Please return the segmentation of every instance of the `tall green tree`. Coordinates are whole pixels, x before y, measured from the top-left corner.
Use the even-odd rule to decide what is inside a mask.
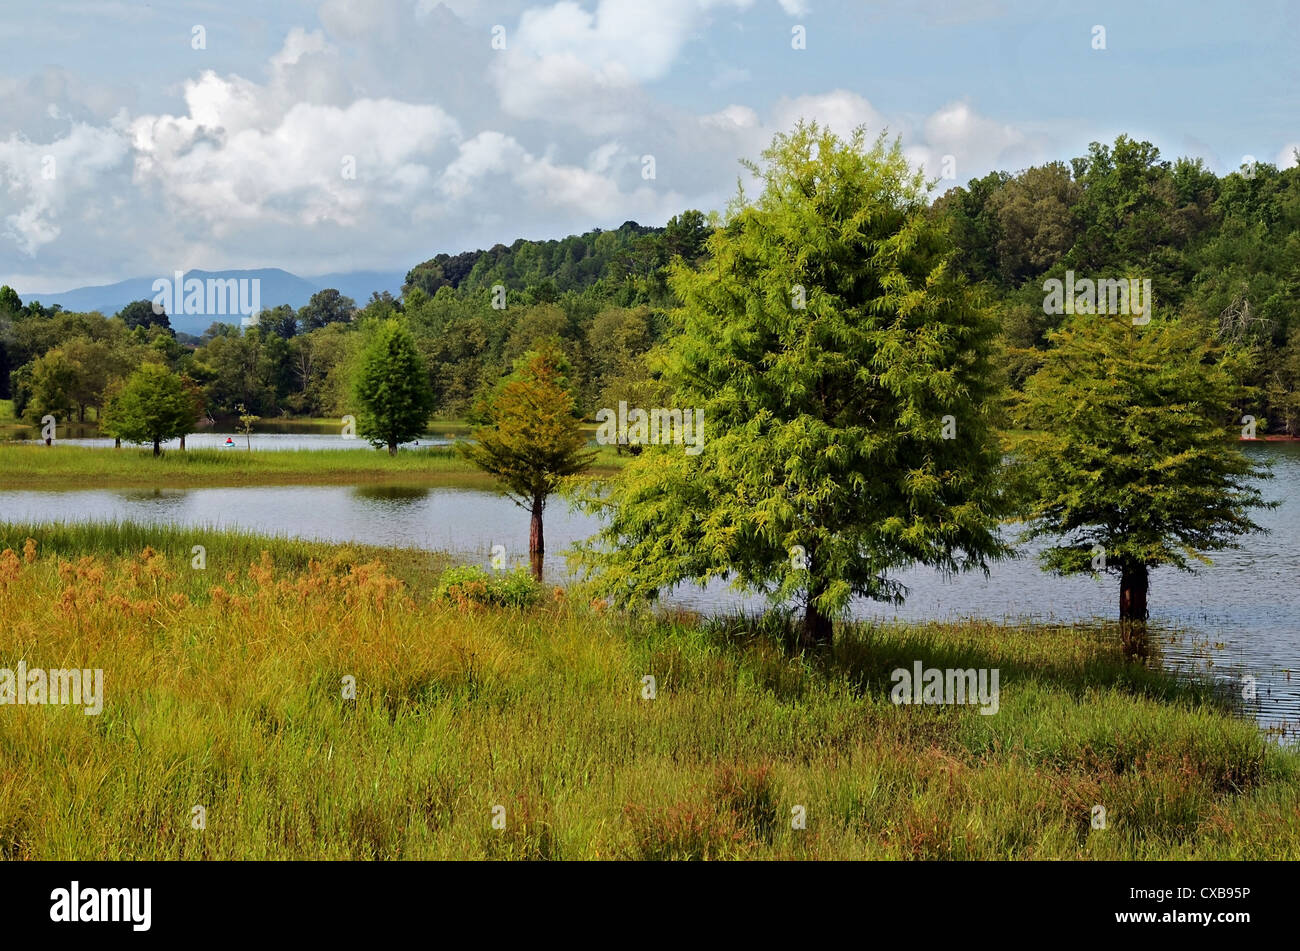
[[[116,316],[126,324],[128,329],[134,329],[138,327],[148,328],[157,326],[172,331],[168,315],[162,310],[155,312],[153,302],[149,300],[137,300],[126,305]]]
[[[287,340],[296,336],[299,330],[299,320],[298,316],[292,307],[286,304],[282,304],[263,312],[259,316],[258,326],[268,335],[274,335]]]
[[[845,142],[814,124],[800,124],[791,135],[778,135],[755,171],[765,188],[753,205],[740,196],[708,243],[710,259],[697,271],[678,264],[669,280],[685,305],[674,315],[680,332],[667,343],[665,376],[682,408],[704,413],[706,439],[698,455],[679,445],[648,446],[607,493],[588,502],[609,517],[599,537],[576,553],[599,589],[620,602],[647,598],[684,581],[729,578],[745,589],[767,592],[776,603],[802,600],[805,644],[829,643],[833,618],[845,612],[853,596],[899,601],[906,594],[893,572],[916,562],[954,571],[982,567],[1006,551],[996,534],[999,453],[988,416],[997,401],[990,355],[996,327],[952,270],[946,229],[926,212],[925,189],[896,144],[867,144],[862,129]]]
[[[1157,318],[1143,327],[1124,316],[1086,315],[1073,318],[1054,334],[1042,368],[1029,380],[1017,411],[1019,425],[1029,433],[1018,441],[1014,470],[1028,492],[1025,540],[1046,536],[1055,542],[1042,556],[1047,569],[1062,574],[1103,571],[1120,577],[1119,617],[1126,645],[1141,652],[1152,569],[1166,564],[1188,570],[1193,562],[1209,562],[1204,553],[1237,547],[1236,536],[1261,530],[1249,517],[1251,509],[1265,504],[1254,480],[1267,475],[1237,447],[1241,423],[1232,419],[1238,387],[1220,349],[1188,322]]]
[[[193,390],[179,376],[161,364],[145,363],[138,368],[110,398],[104,412],[101,432],[129,442],[153,445],[153,455],[159,456],[161,442],[175,438],[183,438],[194,429],[199,411]]]
[[[1017,286],[1027,279],[1047,271],[1060,260],[1076,241],[1074,213],[1082,193],[1082,187],[1072,180],[1069,167],[1060,161],[1025,170],[1004,183],[990,200],[990,206],[997,219],[997,248],[1000,274],[1007,285]]]
[[[357,308],[354,300],[341,294],[338,290],[330,288],[314,293],[307,304],[300,309],[297,316],[299,327],[306,330],[317,329],[331,323],[349,321]]]
[[[353,392],[358,406],[358,433],[376,447],[386,445],[390,454],[396,454],[399,444],[416,438],[425,432],[435,402],[426,367],[410,332],[402,321],[391,318],[378,323],[371,340],[362,352]]]
[[[23,414],[29,421],[37,422],[47,414],[54,415],[60,422],[67,422],[75,417],[76,402],[74,393],[81,371],[80,365],[70,358],[60,349],[53,349],[27,365],[28,375],[29,397],[25,404]]]
[[[565,478],[581,473],[590,465],[595,455],[585,450],[586,442],[565,373],[566,362],[559,350],[548,348],[521,356],[513,373],[507,376],[482,411],[488,423],[474,432],[471,442],[458,444],[459,451],[475,465],[498,478],[514,502],[530,512],[529,556],[533,574],[541,580],[545,548],[543,517],[547,500]]]
[[[22,311],[23,305],[21,298],[9,285],[2,285],[0,289],[0,316],[15,317]]]

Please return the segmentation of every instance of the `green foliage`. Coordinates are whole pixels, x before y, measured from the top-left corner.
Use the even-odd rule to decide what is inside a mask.
[[[261,420],[260,416],[248,413],[242,404],[237,407],[239,424],[237,431],[246,436],[246,445],[251,452],[251,435],[254,425]]]
[[[358,434],[376,447],[387,446],[389,453],[395,453],[399,444],[416,438],[425,432],[434,406],[434,398],[425,366],[409,330],[402,321],[390,318],[379,323],[372,338],[361,354],[354,392],[358,407]]]
[[[297,315],[287,305],[266,310],[254,332],[227,325],[206,332],[191,352],[192,338],[175,338],[149,301],[134,302],[117,318],[68,313],[0,291],[0,398],[12,396],[22,411],[31,397],[32,362],[77,337],[108,342],[115,355],[130,352],[127,368],[138,365],[140,348],[201,383],[209,412],[228,418],[240,402],[259,415],[339,415],[348,411],[358,352],[373,321],[404,316],[425,362],[441,416],[460,418],[509,371],[517,355],[547,345],[564,351],[580,413],[590,414],[617,393],[653,390],[659,379],[645,357],[670,329],[665,313],[680,303],[668,279],[671,261],[703,267],[716,217],[687,209],[658,229],[628,222],[613,231],[596,230],[555,241],[525,241],[454,255],[440,254],[410,269],[402,301],[376,294],[361,310],[335,290],[320,291]],[[1016,172],[996,171],[943,194],[927,212],[948,229],[953,243],[952,268],[975,282],[984,282],[1006,344],[997,368],[1017,390],[1036,368],[1058,318],[1042,312],[1043,280],[1072,269],[1085,278],[1135,276],[1152,279],[1158,309],[1198,319],[1208,338],[1257,348],[1243,381],[1253,388],[1252,404],[1242,408],[1279,431],[1295,432],[1297,390],[1283,355],[1300,314],[1300,168],[1280,169],[1265,162],[1218,178],[1198,160],[1165,161],[1151,144],[1120,135],[1112,144],[1093,143],[1085,155]],[[609,322],[596,319],[611,310],[645,313],[650,332],[630,334],[614,368]],[[104,386],[122,374],[115,367],[103,386],[94,378],[77,383],[70,402],[81,416],[101,403]],[[491,289],[499,284],[507,290],[505,309],[493,308]]]
[[[258,325],[266,334],[280,337],[287,340],[296,336],[299,330],[299,317],[289,305],[281,305],[263,312],[259,316]]]
[[[356,310],[355,301],[343,295],[337,289],[324,289],[313,294],[308,303],[299,310],[296,324],[305,330],[315,330],[332,323],[345,322],[351,320]]]
[[[525,570],[520,568],[504,573],[492,573],[478,565],[462,565],[449,568],[442,572],[435,587],[433,599],[465,606],[475,605],[516,608],[527,608],[539,602],[542,596],[542,586]]]
[[[1071,179],[1069,167],[1058,162],[1029,169],[1006,181],[990,200],[990,208],[998,220],[996,248],[999,274],[1010,284],[1018,285],[1028,278],[1046,272],[1055,266],[1073,246],[1076,240],[1076,208],[1083,192],[1081,185]]]
[[[75,404],[72,395],[80,367],[66,356],[61,350],[55,349],[27,365],[25,379],[25,397],[23,415],[30,422],[38,421],[50,413],[63,423],[73,416]]]
[[[682,407],[703,410],[708,436],[701,455],[687,455],[680,446],[649,447],[605,496],[586,500],[609,519],[596,545],[580,550],[579,561],[595,573],[598,590],[621,602],[646,598],[685,580],[730,577],[746,589],[767,591],[778,604],[800,595],[814,637],[828,636],[828,618],[846,611],[851,597],[902,598],[894,570],[918,562],[954,571],[981,566],[1004,551],[994,534],[999,456],[988,418],[997,397],[990,357],[995,326],[948,267],[944,233],[925,213],[922,181],[910,171],[898,145],[866,144],[861,129],[846,143],[814,125],[801,125],[765,151],[764,192],[755,205],[737,201],[725,226],[709,240],[710,258],[698,271],[678,264],[670,282],[685,304],[674,316],[678,330],[665,344],[666,377]]]
[[[522,355],[514,372],[504,380],[483,411],[487,424],[475,431],[471,441],[458,444],[458,450],[475,465],[500,480],[517,504],[539,510],[563,480],[587,469],[595,455],[585,450],[586,443],[564,371],[565,363],[560,353],[547,349]]]
[[[1207,552],[1237,547],[1236,536],[1259,530],[1248,513],[1263,502],[1253,480],[1268,477],[1233,442],[1241,424],[1232,418],[1239,391],[1221,348],[1207,342],[1191,322],[1157,318],[1140,327],[1124,316],[1080,315],[1052,336],[1043,367],[1028,381],[1015,418],[1029,432],[1018,441],[1015,474],[1028,493],[1026,538],[1045,536],[1058,540],[1045,554],[1046,567],[1067,574],[1094,570],[1094,544],[1105,550],[1105,571],[1126,575],[1165,565],[1186,569]]]
[[[513,292],[531,291],[529,303],[552,303],[567,293],[596,289],[604,295],[621,291],[632,298],[621,303],[657,303],[665,301],[661,269],[677,254],[692,262],[700,255],[710,227],[700,211],[686,211],[670,220],[664,229],[646,227],[630,221],[613,231],[596,230],[558,240],[540,241],[516,240],[513,244],[454,255],[440,254],[416,266],[407,274],[404,293],[416,288],[432,298],[444,287],[485,299],[493,285],[499,284]]]
[[[203,386],[210,413],[233,415],[241,405],[260,415],[272,415],[276,402],[276,390],[270,378],[272,366],[264,357],[266,339],[258,329],[251,329],[246,333],[223,333],[213,337],[194,355],[192,371]]]
[[[126,305],[116,316],[125,324],[128,329],[159,327],[171,331],[170,321],[165,312],[155,312],[153,302],[149,300],[139,300]]]
[[[0,289],[0,316],[12,318],[18,315],[23,306],[21,299],[15,290],[8,285],[2,285]]]
[[[194,429],[198,414],[194,393],[179,376],[159,364],[146,363],[136,370],[109,400],[101,426],[101,432],[134,443],[153,443],[155,456],[159,453],[159,443],[184,436]]]
[[[947,192],[933,207],[933,214],[947,222],[958,248],[954,263],[973,280],[987,281],[1000,312],[1007,348],[1002,365],[1017,389],[1038,364],[1057,319],[1042,312],[1043,280],[1073,268],[1081,278],[1139,276],[1152,281],[1157,311],[1178,312],[1200,321],[1204,337],[1258,348],[1243,380],[1253,388],[1252,403],[1242,409],[1284,430],[1294,414],[1283,349],[1300,318],[1300,168],[1281,170],[1264,162],[1218,178],[1198,160],[1163,161],[1153,145],[1120,135],[1112,146],[1093,142],[1086,157],[1025,170],[1013,176],[1001,171]]]

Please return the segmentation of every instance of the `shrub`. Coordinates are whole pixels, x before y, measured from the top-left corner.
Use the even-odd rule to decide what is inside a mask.
[[[522,568],[503,574],[494,574],[477,565],[461,565],[444,570],[434,590],[434,600],[454,603],[461,607],[488,606],[523,608],[537,603],[542,597],[542,587]]]

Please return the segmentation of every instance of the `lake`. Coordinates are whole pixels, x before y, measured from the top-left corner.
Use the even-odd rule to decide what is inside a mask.
[[[494,544],[504,545],[510,560],[526,561],[528,514],[503,497],[480,489],[323,486],[258,487],[143,490],[0,490],[0,519],[8,521],[71,521],[114,520],[194,526],[198,545],[203,527],[238,528],[262,533],[445,551],[463,560],[486,564]],[[1271,461],[1275,478],[1265,485],[1265,497],[1282,501],[1280,507],[1256,515],[1272,534],[1245,538],[1243,549],[1217,554],[1214,564],[1186,574],[1165,568],[1153,573],[1150,617],[1168,642],[1161,647],[1165,664],[1177,670],[1203,672],[1238,683],[1247,675],[1256,678],[1258,699],[1244,706],[1266,726],[1300,737],[1300,445],[1275,444],[1245,447]],[[911,593],[902,608],[861,601],[853,606],[855,617],[909,620],[983,618],[1017,623],[1113,620],[1118,612],[1118,583],[1116,579],[1056,578],[1037,569],[1032,546],[1018,559],[994,565],[990,574],[945,578],[928,569],[912,569],[898,574]],[[564,548],[596,531],[596,520],[553,500],[546,515],[547,556],[545,570],[550,580],[565,581]],[[762,606],[717,583],[703,589],[691,586],[672,592],[671,602],[707,613]],[[320,436],[332,447],[348,442],[336,436]]]
[[[334,449],[374,449],[369,443],[359,438],[344,438],[337,433],[253,433],[247,437],[243,433],[209,431],[190,434],[186,440],[186,449],[214,449],[221,448],[231,451],[284,451]],[[101,437],[59,438],[56,444],[60,446],[74,446],[94,448],[114,448],[114,439]],[[403,445],[408,448],[449,445],[452,440],[431,436],[426,436],[415,442]],[[179,440],[167,440],[160,445],[163,450],[179,450]],[[40,440],[30,439],[23,442],[41,444]],[[226,445],[229,438],[234,445]]]

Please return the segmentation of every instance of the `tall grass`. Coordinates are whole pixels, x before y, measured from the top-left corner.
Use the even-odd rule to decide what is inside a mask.
[[[0,706],[0,857],[40,859],[265,858],[1300,858],[1300,755],[1269,743],[1204,687],[1126,664],[1110,638],[1061,626],[1024,630],[985,624],[848,627],[830,657],[794,653],[779,622],[736,619],[704,623],[689,614],[622,616],[556,594],[532,610],[463,609],[428,597],[435,566],[411,564],[406,554],[234,536],[210,546],[207,570],[192,570],[185,532],[119,526],[3,528],[0,559],[0,666],[104,668],[107,701],[100,717],[62,706]],[[928,666],[997,666],[1001,671],[1000,713],[982,717],[975,707],[896,706],[889,699],[889,670],[920,659]],[[1107,808],[1107,829],[1090,827],[1093,804]],[[194,806],[206,808],[206,829],[191,828]],[[645,676],[656,677],[657,696],[643,700]],[[805,809],[806,829],[791,828],[795,806]],[[355,677],[356,699],[343,697],[345,677]]]
[[[101,521],[84,523],[0,523],[0,548],[22,552],[29,538],[34,540],[40,553],[69,561],[89,556],[106,557],[136,556],[148,547],[171,563],[191,570],[175,573],[173,588],[190,596],[207,591],[211,571],[221,575],[233,571],[241,572],[266,552],[286,571],[307,571],[315,561],[332,569],[362,564],[382,559],[388,571],[409,588],[422,594],[433,590],[437,575],[452,563],[448,556],[426,550],[370,546],[354,543],[344,545],[257,534],[238,529],[210,526],[185,527],[141,524],[128,521]],[[203,547],[204,570],[194,569],[196,544]]]

